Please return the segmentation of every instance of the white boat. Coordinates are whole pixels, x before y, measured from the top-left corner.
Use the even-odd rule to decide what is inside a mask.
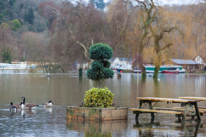
[[[135,73],[141,73],[141,70],[138,70],[136,69],[132,71]]]
[[[161,72],[166,70],[170,68],[174,68],[179,70],[178,73],[185,73],[185,68],[184,70],[182,66],[174,66],[176,65],[173,66],[169,65],[171,66],[167,65],[163,65],[165,66],[160,66],[160,68],[159,72],[161,73]],[[155,69],[155,66],[151,65],[149,66],[145,66],[146,72],[147,73],[154,73]]]

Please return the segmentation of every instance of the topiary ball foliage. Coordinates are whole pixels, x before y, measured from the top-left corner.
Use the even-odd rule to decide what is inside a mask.
[[[111,78],[113,78],[114,72],[114,71],[109,68],[104,68],[103,70],[102,68],[102,72],[104,75],[105,80],[106,79]]]
[[[103,62],[102,60],[103,66],[103,67],[108,68],[110,68],[111,63],[109,61],[105,60]]]
[[[87,91],[86,92],[84,99],[84,104],[85,102],[84,106],[87,107],[103,107],[101,106],[105,107],[112,106],[113,102],[113,98],[114,94],[106,87],[104,88],[93,88]]]
[[[88,69],[86,74],[88,79],[95,80],[93,81],[98,81],[100,79],[104,79],[104,74],[103,73],[99,73],[98,75],[98,72],[92,69]]]
[[[98,61],[93,61],[91,65],[91,68],[96,71],[103,69],[104,65],[103,67],[103,63],[101,63]]]
[[[97,44],[92,45],[89,50],[90,59],[96,60],[99,61],[103,61],[104,59],[108,60],[112,57],[113,53],[112,49],[106,44],[101,43],[97,43]]]

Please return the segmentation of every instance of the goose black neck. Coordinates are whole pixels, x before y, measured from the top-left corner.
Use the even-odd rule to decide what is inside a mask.
[[[23,98],[23,104],[25,104],[25,98]]]

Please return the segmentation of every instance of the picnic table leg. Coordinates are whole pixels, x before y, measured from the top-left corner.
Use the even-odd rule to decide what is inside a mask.
[[[142,101],[140,100],[139,99],[138,109],[141,109],[142,105]]]
[[[136,116],[135,114],[135,120],[137,123],[138,119],[140,113],[139,112],[135,112]],[[138,105],[138,109],[141,109],[142,105],[142,101],[140,100]]]
[[[201,124],[200,121],[198,121],[196,127],[195,131],[194,136],[195,137],[197,136],[200,125]]]
[[[135,121],[137,122],[138,121],[139,113],[140,112],[136,112]]]
[[[197,102],[194,103],[194,104],[196,112],[197,119],[200,120],[201,120],[201,119],[198,107]]]
[[[151,119],[152,117],[151,121],[153,122],[155,118],[154,113],[151,113]],[[149,108],[152,109],[153,109],[152,104],[151,100],[150,102],[149,100]]]

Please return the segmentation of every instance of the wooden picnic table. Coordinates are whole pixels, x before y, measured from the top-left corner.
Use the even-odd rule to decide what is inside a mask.
[[[176,114],[180,120],[180,117],[182,117],[182,120],[185,120],[187,116],[193,116],[191,117],[197,116],[197,119],[200,120],[201,120],[200,113],[199,111],[197,102],[201,102],[198,100],[193,100],[183,99],[169,98],[165,98],[147,97],[138,97],[135,99],[139,100],[138,108],[133,108],[129,109],[132,110],[135,115],[136,113],[136,120],[138,120],[138,117],[140,113],[151,113],[152,120],[154,120],[154,113],[165,113]],[[184,109],[183,113],[181,110],[174,109],[171,109],[171,108],[167,110],[157,109],[154,106],[159,102],[167,102],[167,104],[176,103],[180,103]]]

